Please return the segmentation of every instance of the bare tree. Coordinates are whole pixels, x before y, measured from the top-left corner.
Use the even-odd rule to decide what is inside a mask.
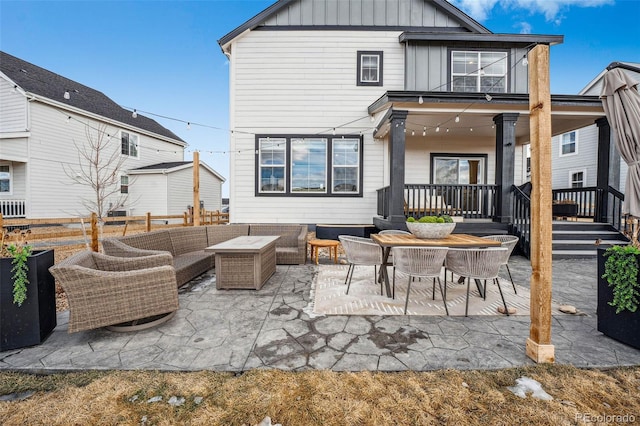
[[[75,184],[91,187],[93,193],[92,197],[82,199],[83,206],[90,212],[96,212],[99,223],[103,223],[103,218],[110,212],[123,207],[126,201],[126,194],[122,194],[120,178],[126,158],[120,155],[120,143],[114,144],[111,137],[107,132],[107,125],[98,125],[94,128],[85,126],[86,142],[80,145],[74,141],[78,156],[78,166],[63,165],[65,173]]]

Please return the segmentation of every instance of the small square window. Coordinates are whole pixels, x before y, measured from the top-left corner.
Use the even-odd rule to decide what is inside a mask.
[[[570,185],[571,183],[571,188],[581,188],[585,186],[585,174],[584,170],[579,172],[571,172],[570,176],[571,180]]]
[[[383,86],[383,51],[357,51],[357,86]]]

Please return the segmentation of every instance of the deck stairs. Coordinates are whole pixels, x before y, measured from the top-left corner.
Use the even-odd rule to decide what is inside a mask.
[[[625,236],[609,224],[604,223],[584,222],[562,221],[554,221],[552,231],[552,251],[553,259],[576,258],[595,258],[597,254],[597,248],[602,247],[606,248],[618,244],[627,244],[629,241]]]

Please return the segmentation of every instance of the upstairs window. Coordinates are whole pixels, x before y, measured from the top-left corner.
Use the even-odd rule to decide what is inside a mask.
[[[4,194],[9,195],[12,193],[12,174],[11,165],[7,163],[3,164],[0,164],[0,194]]]
[[[576,172],[570,172],[570,187],[573,188],[581,188],[585,186],[585,172],[583,171],[580,171]]]
[[[575,154],[577,153],[577,144],[576,131],[571,131],[573,132],[566,133],[561,136],[560,145],[560,156]]]
[[[126,155],[130,157],[139,158],[139,148],[138,139],[139,141],[138,135],[122,131],[121,130],[121,154]]]
[[[383,51],[357,51],[357,71],[358,69],[357,82],[358,86],[383,86]]]
[[[451,91],[456,92],[502,93],[507,91],[507,74],[508,64],[506,52],[472,51],[451,51]]]

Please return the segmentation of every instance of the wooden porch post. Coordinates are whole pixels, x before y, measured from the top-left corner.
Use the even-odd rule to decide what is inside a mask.
[[[394,229],[401,229],[406,219],[404,213],[404,194],[405,172],[405,159],[406,143],[405,138],[406,118],[409,111],[401,111],[393,110],[390,117],[390,123],[391,127],[389,143],[390,147],[390,159],[389,163],[390,171],[390,178],[389,215],[388,219],[393,224],[398,224],[398,227],[393,226]]]
[[[199,152],[194,150],[193,157],[193,220],[193,226],[200,226],[200,205],[199,182]]]
[[[551,343],[551,300],[552,278],[552,211],[551,160],[551,109],[549,67],[549,45],[537,45],[528,53],[529,67],[529,94],[531,150],[531,181],[532,185],[531,204],[531,254],[532,274],[530,282],[530,314],[531,320],[529,337],[526,342],[526,354],[537,363],[551,363],[555,361],[554,347]]]

